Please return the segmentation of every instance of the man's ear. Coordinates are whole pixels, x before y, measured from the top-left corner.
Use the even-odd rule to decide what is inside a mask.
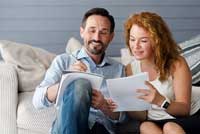
[[[84,29],[81,25],[80,30],[80,35],[82,39],[83,37]]]
[[[110,42],[113,40],[115,33],[113,32],[111,33]]]

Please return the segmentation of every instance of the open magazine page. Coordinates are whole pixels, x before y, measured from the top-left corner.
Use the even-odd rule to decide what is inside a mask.
[[[107,85],[108,87],[109,93],[114,102],[116,102],[118,107],[117,108],[115,111],[143,111],[149,109],[151,105],[143,100],[136,98],[140,95],[136,92],[136,89],[147,89],[148,91],[148,87],[145,85],[145,81],[149,80],[148,79],[148,73],[144,72],[146,73],[142,73],[134,75],[127,77],[120,78],[114,79],[110,79],[106,80]]]
[[[86,72],[70,71],[64,71],[60,82],[59,89],[57,94],[56,103],[56,104],[54,105],[59,106],[63,95],[64,91],[69,84],[73,81],[77,79],[83,78],[89,80],[91,83],[92,88],[95,89],[100,89],[102,82],[104,78],[102,75],[91,73]]]

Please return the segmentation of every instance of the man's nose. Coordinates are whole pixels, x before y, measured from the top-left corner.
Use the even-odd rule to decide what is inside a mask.
[[[100,32],[95,32],[94,37],[94,38],[97,42],[100,38]]]

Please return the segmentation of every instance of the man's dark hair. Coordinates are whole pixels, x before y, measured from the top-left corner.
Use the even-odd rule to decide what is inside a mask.
[[[115,24],[115,22],[113,16],[109,14],[109,13],[106,9],[102,8],[93,8],[89,10],[85,13],[85,14],[82,20],[82,26],[84,29],[86,25],[86,21],[89,16],[94,15],[98,15],[108,18],[111,24],[110,33],[114,32]]]

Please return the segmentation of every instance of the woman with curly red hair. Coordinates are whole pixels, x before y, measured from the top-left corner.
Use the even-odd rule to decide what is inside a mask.
[[[140,112],[143,114],[140,114],[145,121],[141,124],[140,129],[141,134],[145,134],[150,132],[155,134],[168,133],[189,133],[194,132],[194,129],[198,130],[198,123],[200,120],[200,104],[199,100],[195,100],[191,97],[192,79],[190,70],[188,65],[185,59],[181,55],[181,49],[178,45],[173,38],[171,33],[167,25],[160,15],[155,13],[147,12],[140,12],[142,13],[135,14],[127,19],[125,23],[125,36],[126,44],[131,53],[136,59],[131,63],[127,65],[126,70],[127,76],[136,74],[142,72],[148,72],[149,76],[149,81],[145,82],[149,90],[143,89],[138,89],[137,92],[141,94],[139,98],[151,103],[151,109],[146,112]],[[139,112],[128,112],[129,116],[134,118]]]
[[[126,76],[133,75],[143,72],[148,72],[149,76],[149,81],[146,81],[145,85],[146,84],[149,90],[143,89],[138,89],[137,91],[139,94],[138,98],[142,99],[147,102],[151,103],[151,108],[147,111],[136,112],[136,111],[127,112],[129,116],[135,119],[136,118],[143,120],[140,126],[140,132],[143,134],[149,133],[150,132],[154,134],[168,133],[172,134],[173,133],[179,134],[188,133],[192,133],[196,130],[197,132],[200,120],[200,99],[197,98],[199,97],[191,98],[192,89],[192,79],[190,70],[186,61],[181,55],[181,49],[178,45],[174,40],[170,31],[167,25],[163,19],[158,14],[149,12],[140,12],[142,13],[135,14],[127,19],[125,23],[125,34],[126,44],[131,53],[135,58],[135,60],[126,66]],[[114,102],[110,101],[110,108],[113,109],[117,107]]]

